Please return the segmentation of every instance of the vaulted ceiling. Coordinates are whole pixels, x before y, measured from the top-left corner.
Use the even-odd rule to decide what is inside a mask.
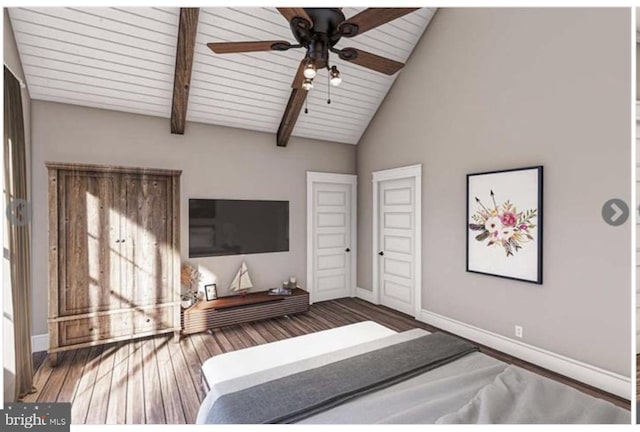
[[[180,16],[180,8],[60,8],[10,8],[9,12],[31,97],[37,99],[171,118]],[[287,20],[274,8],[201,8],[198,15],[191,77],[188,89],[187,121],[199,122],[276,133],[291,93],[292,80],[304,55],[303,49],[222,55],[215,54],[205,45],[210,42],[265,40],[284,40],[295,43]],[[389,76],[346,62],[331,53],[329,62],[339,68],[344,82],[338,87],[331,87],[331,105],[327,104],[327,70],[320,71],[307,98],[308,114],[300,114],[291,135],[329,141],[356,144],[400,72]],[[405,63],[436,10],[423,8],[353,38],[340,40],[336,48],[353,47]],[[363,8],[344,8],[343,13],[348,18],[360,12]]]

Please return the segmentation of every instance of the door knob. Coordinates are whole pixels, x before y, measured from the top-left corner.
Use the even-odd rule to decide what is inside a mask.
[[[384,253],[385,252],[381,251],[378,253],[380,256],[384,256]]]
[[[346,252],[350,252],[350,248],[346,248],[345,251]]]

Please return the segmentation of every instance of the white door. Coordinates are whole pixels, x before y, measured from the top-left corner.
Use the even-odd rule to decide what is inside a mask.
[[[379,181],[378,190],[378,249],[377,253],[379,298],[381,304],[414,316],[415,288],[415,256],[416,226],[415,177]]]
[[[336,176],[349,182],[335,182],[313,181],[310,176],[310,190],[312,199],[309,220],[311,224],[310,229],[310,251],[311,259],[308,278],[311,283],[310,289],[312,302],[316,302],[353,296],[354,280],[353,281],[355,253],[352,234],[355,234],[352,224],[355,220],[352,213],[354,210],[355,180],[354,176]]]

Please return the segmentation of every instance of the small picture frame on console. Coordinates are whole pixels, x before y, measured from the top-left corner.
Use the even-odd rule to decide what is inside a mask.
[[[205,293],[205,297],[206,301],[216,300],[218,297],[216,284],[215,283],[213,284],[209,284],[204,286]]]

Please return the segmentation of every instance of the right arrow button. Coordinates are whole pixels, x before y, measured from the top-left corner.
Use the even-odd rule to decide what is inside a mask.
[[[619,226],[625,223],[629,216],[629,208],[625,201],[615,198],[617,199],[610,199],[603,205],[601,213],[604,221],[608,224],[612,226]]]

